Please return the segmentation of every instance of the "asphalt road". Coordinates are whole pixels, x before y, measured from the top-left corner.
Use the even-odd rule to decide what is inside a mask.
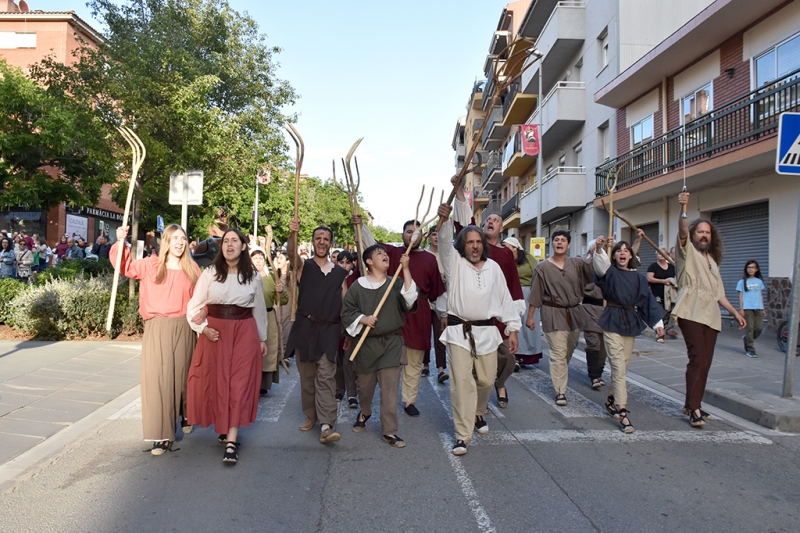
[[[0,497],[0,532],[274,531],[279,532],[523,532],[682,532],[793,532],[800,531],[800,437],[759,429],[724,413],[700,429],[691,428],[680,413],[681,401],[629,383],[629,407],[636,432],[626,436],[601,407],[608,390],[591,391],[583,362],[572,360],[567,408],[554,406],[545,359],[534,369],[524,370],[509,380],[510,407],[488,413],[489,435],[475,436],[465,457],[451,455],[453,431],[449,408],[449,387],[428,379],[421,386],[418,419],[400,413],[400,434],[407,448],[395,449],[382,441],[377,412],[361,434],[350,431],[357,412],[342,404],[337,429],[343,434],[340,442],[323,446],[318,441],[319,431],[299,432],[302,419],[296,368],[262,401],[257,423],[241,432],[240,462],[233,467],[221,463],[223,450],[211,428],[196,430],[175,444],[176,451],[154,458],[141,440],[139,403],[130,404],[70,444],[68,451]]]

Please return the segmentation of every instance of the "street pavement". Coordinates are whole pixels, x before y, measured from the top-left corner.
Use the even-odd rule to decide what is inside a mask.
[[[546,357],[537,365],[513,375],[508,384],[510,407],[499,410],[492,395],[488,436],[475,435],[466,456],[456,458],[450,452],[453,436],[448,384],[439,385],[432,376],[421,384],[418,419],[401,414],[399,435],[407,441],[406,449],[395,449],[382,442],[377,410],[360,435],[350,431],[357,412],[341,405],[337,427],[343,440],[327,446],[318,443],[318,429],[302,433],[298,378],[295,368],[261,401],[257,423],[241,432],[240,464],[230,467],[220,462],[223,451],[212,428],[197,429],[174,444],[176,451],[154,458],[141,438],[141,415],[138,394],[138,343],[0,343],[0,450],[1,531],[300,531],[339,532],[406,531],[797,531],[800,527],[800,441],[796,434],[771,430],[706,402],[714,417],[703,430],[691,428],[681,413],[685,349],[680,339],[661,344],[641,337],[629,373],[629,407],[636,432],[625,436],[601,407],[608,390],[591,391],[580,349],[571,364],[567,407],[554,406]],[[732,329],[721,334],[708,387],[748,392],[748,401],[762,398],[779,406],[779,399],[783,360],[770,331],[755,344],[760,358],[751,359],[742,354],[740,334]]]

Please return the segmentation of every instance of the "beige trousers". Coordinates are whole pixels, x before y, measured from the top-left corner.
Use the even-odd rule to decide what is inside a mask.
[[[336,363],[330,360],[324,355],[317,361],[302,362],[298,354],[295,358],[300,377],[302,410],[308,418],[319,421],[320,424],[328,424],[334,427],[337,417],[337,403],[335,397],[335,381]]]
[[[634,344],[635,337],[625,336],[615,333],[609,332],[604,332],[603,335],[609,363],[611,368],[611,381],[609,393],[614,396],[615,405],[627,405],[627,397],[626,378],[627,370]]]
[[[474,358],[469,351],[457,345],[448,343],[448,353],[450,372],[450,393],[453,418],[457,440],[470,441],[474,428],[476,414],[482,414],[488,402],[497,372],[497,358],[496,351]]]
[[[414,349],[404,345],[403,348],[407,362],[403,369],[402,388],[402,400],[405,406],[415,403],[417,399],[424,357],[425,353],[421,350]]]
[[[552,382],[557,395],[565,394],[568,383],[568,366],[574,351],[578,344],[580,329],[575,329],[570,331],[561,331],[545,332],[545,336],[547,340],[550,352],[550,373]]]
[[[380,369],[370,373],[358,373],[356,381],[357,391],[362,414],[370,416],[372,412],[372,403],[375,391],[376,385],[380,385],[380,418],[383,435],[396,435],[398,430],[397,399],[400,377],[400,366]]]
[[[262,372],[275,372],[278,368],[278,327],[276,313],[273,311],[267,313],[268,336],[267,339],[267,354],[262,359]]]

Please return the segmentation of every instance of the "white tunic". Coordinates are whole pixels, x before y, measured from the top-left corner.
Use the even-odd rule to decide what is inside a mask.
[[[206,304],[234,305],[253,309],[253,316],[257,324],[259,339],[264,343],[267,339],[267,314],[263,291],[263,283],[260,275],[256,272],[250,283],[246,285],[239,284],[238,273],[229,273],[224,283],[217,282],[213,279],[217,271],[212,267],[208,267],[200,276],[195,286],[193,295],[188,304],[187,313],[187,319],[192,329],[199,334],[208,326],[208,321],[204,320],[202,324],[196,324],[191,320]]]
[[[509,292],[505,278],[499,265],[488,258],[479,270],[456,251],[449,237],[453,231],[452,222],[448,220],[441,226],[439,251],[441,262],[448,285],[447,312],[466,321],[475,321],[495,318],[506,324],[506,334],[521,330],[521,321]],[[499,331],[495,325],[489,326],[472,326],[477,356],[494,352],[503,341]],[[439,339],[444,343],[455,344],[469,351],[471,349],[469,339],[464,336],[462,326],[447,326]]]

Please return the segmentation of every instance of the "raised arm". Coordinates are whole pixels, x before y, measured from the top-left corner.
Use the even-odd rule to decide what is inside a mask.
[[[679,211],[679,215],[678,226],[680,243],[681,247],[685,246],[687,241],[688,233],[688,218],[682,218],[683,205],[688,205],[690,194],[687,192],[683,192],[678,195],[678,201],[681,208]]]

